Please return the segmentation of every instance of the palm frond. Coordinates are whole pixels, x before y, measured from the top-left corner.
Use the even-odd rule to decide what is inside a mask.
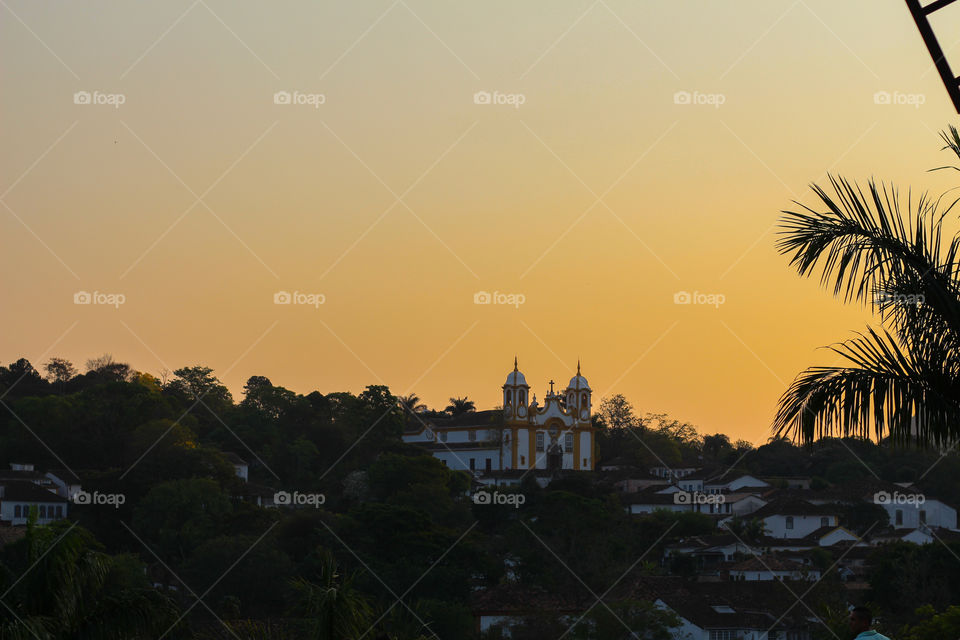
[[[777,247],[780,252],[791,256],[790,263],[803,276],[809,276],[819,269],[821,285],[832,286],[833,294],[849,302],[855,300],[867,304],[885,316],[889,311],[892,322],[904,321],[897,332],[906,337],[911,333],[910,310],[899,303],[899,297],[910,296],[923,301],[923,315],[937,318],[957,336],[960,332],[960,237],[944,243],[943,219],[956,206],[956,200],[942,207],[941,199],[932,199],[924,194],[915,199],[908,193],[905,203],[896,189],[870,181],[867,196],[859,186],[844,179],[830,176],[833,195],[816,184],[812,188],[825,208],[823,213],[801,204],[803,211],[784,211]]]
[[[886,436],[898,443],[917,441],[939,446],[955,440],[960,416],[960,385],[956,364],[934,352],[922,354],[901,349],[894,337],[886,331],[883,335],[869,328],[867,333],[830,349],[853,365],[845,367],[813,367],[800,374],[781,397],[774,427],[776,435],[789,435],[806,442],[837,435],[881,439]]]

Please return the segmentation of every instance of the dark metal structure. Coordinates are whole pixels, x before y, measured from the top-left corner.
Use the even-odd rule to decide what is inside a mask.
[[[933,30],[930,24],[929,15],[953,3],[957,0],[936,0],[923,7],[920,0],[906,0],[907,5],[916,23],[922,37],[931,55],[956,110],[960,114],[960,79],[953,73]],[[960,9],[959,5],[956,9]]]

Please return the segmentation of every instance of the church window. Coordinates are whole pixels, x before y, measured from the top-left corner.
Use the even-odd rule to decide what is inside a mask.
[[[476,431],[471,429],[470,431],[469,429],[468,436],[470,441],[476,441],[477,437],[476,435]]]
[[[569,433],[565,435],[565,439],[564,448],[568,451],[573,450],[573,441],[574,435]]]
[[[440,434],[440,439],[442,442],[446,442],[448,437],[448,435],[446,431],[442,431]]]
[[[544,451],[544,433],[536,433],[536,451]]]
[[[470,458],[469,461],[469,467],[471,471],[476,469],[475,468],[476,466],[476,462],[475,458]]]
[[[791,531],[794,527],[794,520],[793,516],[787,516],[785,520],[785,528]]]
[[[506,404],[511,404],[512,402],[512,391],[508,390],[505,392],[505,396]]]
[[[518,392],[518,396],[519,404],[526,404],[526,398],[525,391],[521,390]]]
[[[588,394],[585,393],[581,394],[581,406],[586,408],[587,404],[587,395]]]

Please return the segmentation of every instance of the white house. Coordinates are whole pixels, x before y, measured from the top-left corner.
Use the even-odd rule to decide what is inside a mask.
[[[33,482],[17,481],[8,481],[0,485],[0,520],[8,522],[13,525],[21,525],[26,524],[32,508],[37,508],[37,520],[38,524],[44,524],[67,517],[68,500],[55,493],[37,486]]]
[[[816,505],[803,500],[774,500],[752,514],[752,517],[759,518],[763,521],[769,536],[775,538],[803,538],[824,527],[838,527],[837,508],[831,505]]]

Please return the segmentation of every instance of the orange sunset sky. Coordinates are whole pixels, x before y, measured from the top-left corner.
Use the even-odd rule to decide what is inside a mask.
[[[866,309],[843,305],[811,280],[801,280],[774,248],[777,213],[796,199],[812,204],[808,185],[831,171],[863,181],[871,176],[939,194],[956,183],[954,173],[926,171],[948,162],[936,134],[957,118],[902,0],[736,0],[488,2],[404,0],[329,2],[192,0],[96,2],[5,0],[0,7],[0,142],[3,291],[0,361],[26,356],[38,367],[52,355],[82,362],[105,352],[151,374],[192,364],[210,365],[238,398],[245,379],[257,373],[297,392],[361,391],[367,384],[386,384],[397,394],[416,392],[429,406],[442,408],[451,395],[468,395],[481,408],[494,407],[514,358],[541,399],[551,378],[565,386],[579,359],[597,398],[623,392],[640,412],[666,412],[705,431],[758,442],[766,439],[778,396],[804,366],[836,362],[821,348],[874,321]],[[960,14],[935,24],[945,48],[960,57]],[[323,305],[273,303],[279,291],[322,295]],[[121,305],[73,303],[81,291],[123,295]],[[723,296],[723,304],[674,304],[682,291]],[[474,304],[481,291],[519,295],[523,304]]]

